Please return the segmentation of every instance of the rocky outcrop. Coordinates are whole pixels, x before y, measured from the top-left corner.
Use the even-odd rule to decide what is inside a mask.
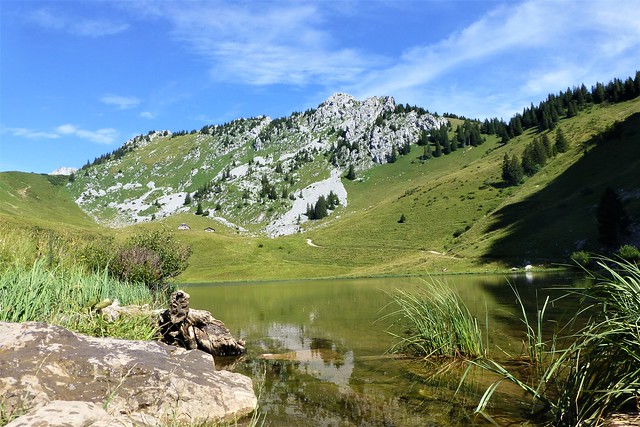
[[[313,186],[320,185],[330,177],[343,175],[350,166],[361,172],[394,159],[398,153],[402,155],[420,140],[422,134],[447,125],[447,118],[434,116],[422,108],[399,104],[391,96],[371,97],[361,101],[346,93],[335,93],[315,109],[275,119],[261,116],[249,119],[238,119],[223,125],[205,126],[199,131],[170,133],[163,131],[137,137],[122,146],[123,156],[108,156],[105,160],[86,168],[68,187],[76,202],[83,210],[99,221],[112,226],[121,226],[168,216],[188,210],[195,211],[195,207],[184,203],[187,193],[202,192],[199,202],[208,210],[217,205],[215,220],[221,219],[223,224],[238,223],[237,230],[249,224],[259,224],[262,231],[271,236],[296,233],[306,220],[306,204],[317,203],[317,198],[295,204],[299,196],[305,197]],[[147,156],[157,159],[152,165],[144,160]],[[271,187],[279,191],[275,197],[267,191]],[[347,202],[346,196],[339,201],[343,207]],[[185,167],[192,172],[185,177]]]
[[[80,417],[85,421],[64,425],[154,425],[163,420],[194,423],[235,419],[250,413],[256,408],[257,402],[251,379],[240,374],[224,371],[215,371],[212,356],[198,350],[190,351],[162,343],[123,340],[82,336],[57,326],[33,322],[17,324],[0,322],[0,393],[5,413],[33,411],[13,421],[13,425],[43,425],[28,422],[48,414],[66,412],[70,420],[72,413],[93,414]],[[75,402],[62,404],[55,401]],[[121,421],[111,423],[109,419]],[[104,408],[106,415],[99,411]]]

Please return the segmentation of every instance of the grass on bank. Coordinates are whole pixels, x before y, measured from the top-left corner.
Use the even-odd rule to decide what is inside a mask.
[[[106,271],[99,273],[88,273],[79,266],[67,268],[60,266],[47,269],[46,260],[38,260],[30,268],[19,265],[12,265],[0,272],[0,321],[15,322],[37,321],[56,324],[78,332],[96,336],[108,336],[131,339],[152,339],[156,333],[153,319],[143,316],[124,317],[114,322],[109,322],[92,312],[92,308],[100,301],[117,299],[123,305],[147,305],[151,307],[159,307],[166,304],[163,299],[149,290],[144,284],[133,284],[119,281],[109,276]]]

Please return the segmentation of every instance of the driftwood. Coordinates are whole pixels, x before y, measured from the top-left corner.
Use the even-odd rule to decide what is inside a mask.
[[[171,297],[170,308],[159,314],[158,323],[163,340],[167,344],[175,345],[189,349],[199,349],[216,356],[236,356],[246,353],[244,342],[235,339],[222,321],[215,319],[208,311],[189,309],[189,294],[178,289]]]
[[[151,310],[146,306],[120,306],[117,300],[105,307],[98,309],[104,317],[113,321],[121,316],[144,315],[157,318],[157,323],[160,333],[160,340],[168,344],[185,348],[189,350],[199,349],[215,356],[237,356],[246,353],[245,343],[234,338],[223,322],[213,317],[209,311],[189,309],[189,294],[181,290],[172,293],[169,308],[165,310]]]

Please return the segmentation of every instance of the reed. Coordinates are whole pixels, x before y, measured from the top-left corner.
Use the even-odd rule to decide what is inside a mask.
[[[554,333],[549,348],[541,347],[540,326],[544,318],[544,308],[539,312],[535,325],[530,325],[525,313],[524,320],[529,338],[528,344],[532,358],[540,362],[534,371],[535,375],[525,378],[518,372],[511,371],[493,359],[485,358],[472,361],[473,365],[497,374],[499,378],[485,391],[475,411],[490,419],[486,409],[489,402],[502,381],[511,381],[532,397],[529,412],[531,416],[544,416],[548,425],[561,426],[601,426],[606,424],[608,415],[618,412],[636,411],[640,400],[640,270],[635,263],[598,257],[597,264],[603,272],[597,276],[594,285],[585,290],[580,290],[584,304],[569,320],[563,334]],[[591,316],[584,326],[571,333],[571,329],[586,312]],[[556,344],[561,339],[569,342],[560,349]]]
[[[445,284],[436,280],[424,281],[424,286],[412,292],[399,289],[389,295],[398,309],[382,318],[395,318],[394,325],[404,331],[404,334],[388,331],[399,340],[390,350],[390,352],[407,352],[413,355],[425,358],[441,357],[459,359],[470,359],[482,357],[485,351],[482,339],[482,333],[477,320],[470,312],[458,295]]]

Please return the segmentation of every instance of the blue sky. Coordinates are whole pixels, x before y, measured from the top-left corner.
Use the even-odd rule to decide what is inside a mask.
[[[509,117],[529,104],[571,86],[632,76],[640,66],[640,6],[637,0],[511,1],[382,0],[254,1],[109,0],[71,1],[0,0],[0,169],[47,173],[61,166],[78,167],[100,155],[113,150],[133,136],[153,130],[190,130],[243,117],[267,115],[275,118],[316,106],[334,92],[347,92],[361,99],[371,96],[391,95],[399,102],[419,105],[433,112],[448,112],[471,117]]]

